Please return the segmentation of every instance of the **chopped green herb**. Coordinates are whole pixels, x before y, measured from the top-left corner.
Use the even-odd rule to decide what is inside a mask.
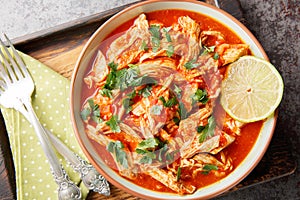
[[[160,26],[156,25],[151,25],[149,29],[150,32],[152,36],[151,39],[152,44],[153,48],[152,47],[153,52],[157,52],[160,46],[160,41],[161,37],[160,32]]]
[[[200,133],[204,130],[206,126],[198,126],[197,128],[197,132]]]
[[[156,154],[152,151],[156,150],[154,149],[159,146],[160,142],[158,139],[154,138],[149,138],[145,140],[144,140],[138,144],[138,148],[136,149],[136,153],[144,155],[140,161],[140,163],[149,164],[151,164],[153,159],[157,158],[156,157]]]
[[[168,57],[172,57],[172,56],[174,53],[174,46],[170,44],[169,46],[168,44],[168,50],[167,48],[166,53]]]
[[[204,46],[203,45],[204,49],[204,51],[200,54],[202,55],[206,55],[206,54],[214,52],[215,48],[215,46],[208,47]]]
[[[129,86],[134,87],[138,86],[143,85],[143,83],[144,79],[148,76],[146,75],[139,77],[132,81],[129,85]]]
[[[178,117],[174,117],[173,120],[176,125],[179,125],[180,119]]]
[[[198,67],[198,63],[196,63],[196,59],[192,59],[194,60],[189,61],[184,64],[184,67],[189,70],[193,69],[194,68]]]
[[[160,26],[158,25],[151,25],[149,29],[150,32],[153,37],[160,39],[161,38],[160,33]]]
[[[127,97],[128,98],[124,98],[122,101],[122,104],[125,109],[127,115],[132,109],[133,102],[132,99],[131,99]]]
[[[171,26],[167,27],[164,27],[163,30],[164,32],[168,32],[173,28]]]
[[[197,102],[202,102],[200,103],[206,104],[208,101],[209,100],[206,90],[197,89],[197,90],[193,96],[192,97],[192,102],[193,104]]]
[[[145,98],[149,97],[151,94],[152,86],[148,85],[146,87],[140,90],[139,90],[138,94],[143,96]]]
[[[163,106],[161,105],[153,105],[150,109],[150,113],[153,115],[160,115],[163,108]]]
[[[85,107],[81,112],[81,117],[84,121],[88,119],[88,115],[89,117],[91,113],[91,109],[89,107]]]
[[[166,144],[167,143],[163,144],[163,147],[159,149],[158,160],[158,161],[162,162],[163,160],[163,155],[165,155],[168,149],[168,145]]]
[[[122,165],[123,167],[128,168],[128,162],[126,152],[122,149],[124,149],[124,146],[122,142],[120,141],[116,141],[114,142],[110,142],[107,147],[107,150],[113,154],[115,155],[116,161]]]
[[[215,165],[211,164],[208,164],[204,165],[202,174],[207,174],[205,175],[210,174],[208,173],[212,170],[218,170],[218,167]]]
[[[149,152],[145,153],[143,157],[141,158],[139,162],[142,164],[150,164],[154,161],[152,160],[156,158],[156,154],[152,152],[147,151]]]
[[[105,96],[111,98],[112,98],[112,94],[111,90],[107,89],[108,88],[104,88],[100,90],[100,94],[103,96]]]
[[[125,95],[131,99],[133,99],[136,95],[136,91],[134,89],[133,91],[127,94],[128,95]]]
[[[138,149],[142,149],[143,150],[151,148],[154,148],[158,146],[160,142],[158,139],[154,138],[149,138],[145,140],[144,140],[138,144]]]
[[[219,54],[216,52],[213,57],[214,60],[218,60],[219,58]]]
[[[149,48],[146,42],[144,40],[142,41],[141,50],[146,51],[148,51]]]
[[[96,122],[97,123],[99,123],[103,121],[100,116],[100,109],[98,104],[95,104],[93,99],[89,99],[88,101],[87,99],[88,107],[85,107],[81,112],[81,117],[83,120],[87,120],[90,115],[92,119],[92,120]]]
[[[126,113],[128,114],[132,109],[132,105],[134,104],[133,100],[136,95],[136,91],[134,89],[133,91],[129,93],[125,96],[128,96],[122,100],[122,104],[125,109]]]
[[[117,71],[118,64],[117,64],[113,62],[109,63],[108,65],[111,69],[110,73],[108,75],[105,83],[104,88],[110,90],[115,89],[118,78],[117,77],[118,74]]]
[[[112,62],[108,63],[108,65],[112,70],[113,71],[117,71],[118,64],[116,62],[115,64],[113,60]]]
[[[172,40],[170,34],[168,33],[171,28],[172,27],[169,27],[165,28],[167,27],[163,28],[163,30],[165,33],[166,38],[168,42],[172,42]]]
[[[200,133],[199,139],[199,143],[200,143],[204,142],[207,138],[212,137],[214,134],[215,129],[216,125],[216,122],[213,116],[212,116],[208,118],[208,123],[203,129],[201,126],[202,131]],[[197,127],[197,131],[199,134],[198,128],[200,127]]]
[[[178,104],[177,98],[175,97],[172,98],[167,101],[165,99],[162,95],[161,97],[160,95],[159,100],[161,100],[165,108],[166,107],[170,107],[174,106]]]
[[[158,50],[160,46],[160,40],[156,38],[152,37],[152,40],[151,41],[153,45],[152,50],[155,54]]]
[[[128,64],[128,67],[132,68],[136,68],[134,69],[139,70],[138,67],[138,65],[132,64]]]
[[[122,91],[126,89],[137,79],[138,79],[138,73],[139,73],[137,69],[134,67],[130,67],[132,68],[124,69],[120,70],[122,71],[121,76],[119,78],[120,81],[118,82],[120,83],[119,86],[120,90]]]
[[[99,106],[97,109],[93,111],[92,116],[92,120],[96,122],[97,123],[101,123],[103,121],[100,116],[100,111]]]
[[[176,180],[179,181],[181,174],[181,167],[178,167],[176,176]]]
[[[179,112],[178,110],[179,114],[181,120],[186,119],[188,114],[186,109],[183,103],[181,102],[179,102]]]
[[[181,98],[181,94],[182,90],[175,84],[174,85],[174,91],[178,98]]]
[[[115,132],[120,133],[121,131],[119,125],[119,121],[116,115],[114,115],[110,118],[111,119],[107,121],[106,124],[110,127],[113,132]]]

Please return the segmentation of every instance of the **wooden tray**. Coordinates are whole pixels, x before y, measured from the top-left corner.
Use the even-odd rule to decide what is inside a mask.
[[[15,39],[13,42],[17,49],[39,60],[67,78],[70,78],[77,58],[84,45],[93,32],[102,24],[113,15],[131,4],[129,4],[74,21],[49,29]],[[296,163],[292,156],[287,138],[275,133],[273,139],[265,155],[261,161],[251,174],[247,177],[238,185],[228,192],[242,189],[248,187],[264,182],[288,175],[294,172],[296,168]],[[0,199],[16,199],[16,189],[14,173],[14,167],[5,126],[1,113],[0,115]],[[243,17],[243,13],[240,4],[238,0],[219,0],[219,4],[220,8],[226,11],[245,24],[246,20]],[[132,200],[137,198],[111,185],[111,196],[107,197],[91,192],[87,199],[128,199]],[[215,5],[214,0],[206,0],[205,2]]]

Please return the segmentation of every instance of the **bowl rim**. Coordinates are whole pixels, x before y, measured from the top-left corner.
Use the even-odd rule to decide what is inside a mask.
[[[216,7],[206,3],[193,0],[150,0],[148,1],[138,2],[126,8],[120,12],[116,14],[109,19],[99,27],[97,29],[89,39],[83,48],[78,58],[71,78],[70,103],[70,111],[72,126],[77,140],[81,148],[85,155],[95,168],[110,182],[117,187],[131,194],[143,198],[150,199],[162,199],[150,197],[146,194],[139,193],[138,191],[134,191],[115,180],[105,171],[100,167],[83,142],[80,136],[76,123],[75,114],[73,109],[74,107],[74,100],[73,96],[74,92],[74,87],[78,70],[80,66],[84,56],[86,55],[86,51],[94,40],[98,33],[104,29],[106,25],[117,18],[121,15],[135,8],[149,4],[160,2],[185,2],[197,4],[211,9],[218,12],[223,15],[227,17],[249,36],[252,41],[257,47],[264,58],[264,59],[269,60],[269,59],[261,44],[259,42],[246,26],[239,21],[231,15],[225,11]],[[269,136],[263,148],[258,157],[248,170],[231,184],[221,189],[206,196],[200,198],[211,198],[223,193],[227,191],[236,185],[244,179],[257,165],[260,161],[264,155],[269,145],[273,135],[275,129],[278,113],[278,109],[276,109],[273,118],[273,125]],[[199,199],[199,197],[194,197],[190,198],[187,195],[185,199]],[[222,21],[219,22],[227,26]]]

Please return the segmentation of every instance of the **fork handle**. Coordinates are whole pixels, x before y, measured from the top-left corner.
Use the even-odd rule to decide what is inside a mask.
[[[42,127],[47,135],[50,139],[53,145],[56,149],[69,163],[73,168],[75,171],[79,172],[82,180],[86,187],[89,189],[109,197],[110,193],[110,187],[108,182],[92,165],[88,163],[84,160],[80,158],[77,154],[72,151],[62,142],[53,134],[47,129],[43,126]],[[25,109],[24,104],[22,104],[17,108],[30,123],[32,123],[30,118],[29,115],[28,110]]]
[[[45,130],[39,121],[31,104],[30,98],[22,101],[27,111],[28,117],[36,132],[42,147],[51,167],[52,172],[56,182],[59,186],[59,199],[69,199],[72,195],[74,199],[81,199],[81,192],[79,188],[71,181],[57,158],[47,134]],[[65,190],[67,191],[62,191]]]
[[[80,173],[81,178],[86,187],[90,190],[97,192],[106,196],[110,196],[110,189],[109,184],[105,178],[100,174],[96,170],[92,165],[88,163],[84,160],[78,155],[72,151],[62,142],[53,134],[48,130],[44,128],[45,131],[51,140],[53,145],[58,151],[69,163],[76,172]]]
[[[47,157],[52,169],[55,176],[61,177],[63,176],[63,172],[60,164],[54,152],[53,148],[49,142],[50,141],[44,129],[40,123],[30,103],[23,102],[28,112],[28,114],[30,121],[34,128],[36,132],[40,142],[45,154]]]

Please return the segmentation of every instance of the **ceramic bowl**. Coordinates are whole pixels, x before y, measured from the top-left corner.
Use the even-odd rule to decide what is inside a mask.
[[[214,197],[229,190],[245,178],[254,168],[262,158],[267,148],[272,137],[276,121],[276,113],[269,117],[263,124],[260,134],[251,151],[240,165],[226,177],[220,181],[205,187],[195,192],[194,194],[181,196],[176,194],[156,192],[141,187],[123,178],[105,164],[93,147],[84,130],[84,126],[80,117],[80,98],[82,90],[82,86],[84,75],[89,64],[99,45],[115,28],[130,19],[135,18],[140,14],[158,10],[171,9],[180,9],[194,11],[214,18],[228,27],[240,36],[245,43],[249,44],[252,53],[256,56],[268,59],[263,49],[259,43],[246,27],[233,17],[227,13],[215,7],[196,1],[174,1],[147,1],[136,4],[115,15],[100,27],[91,37],[83,49],[78,59],[71,82],[71,111],[72,121],[76,136],[80,144],[83,151],[89,160],[102,175],[111,183],[125,191],[139,197],[147,199],[206,199]]]

